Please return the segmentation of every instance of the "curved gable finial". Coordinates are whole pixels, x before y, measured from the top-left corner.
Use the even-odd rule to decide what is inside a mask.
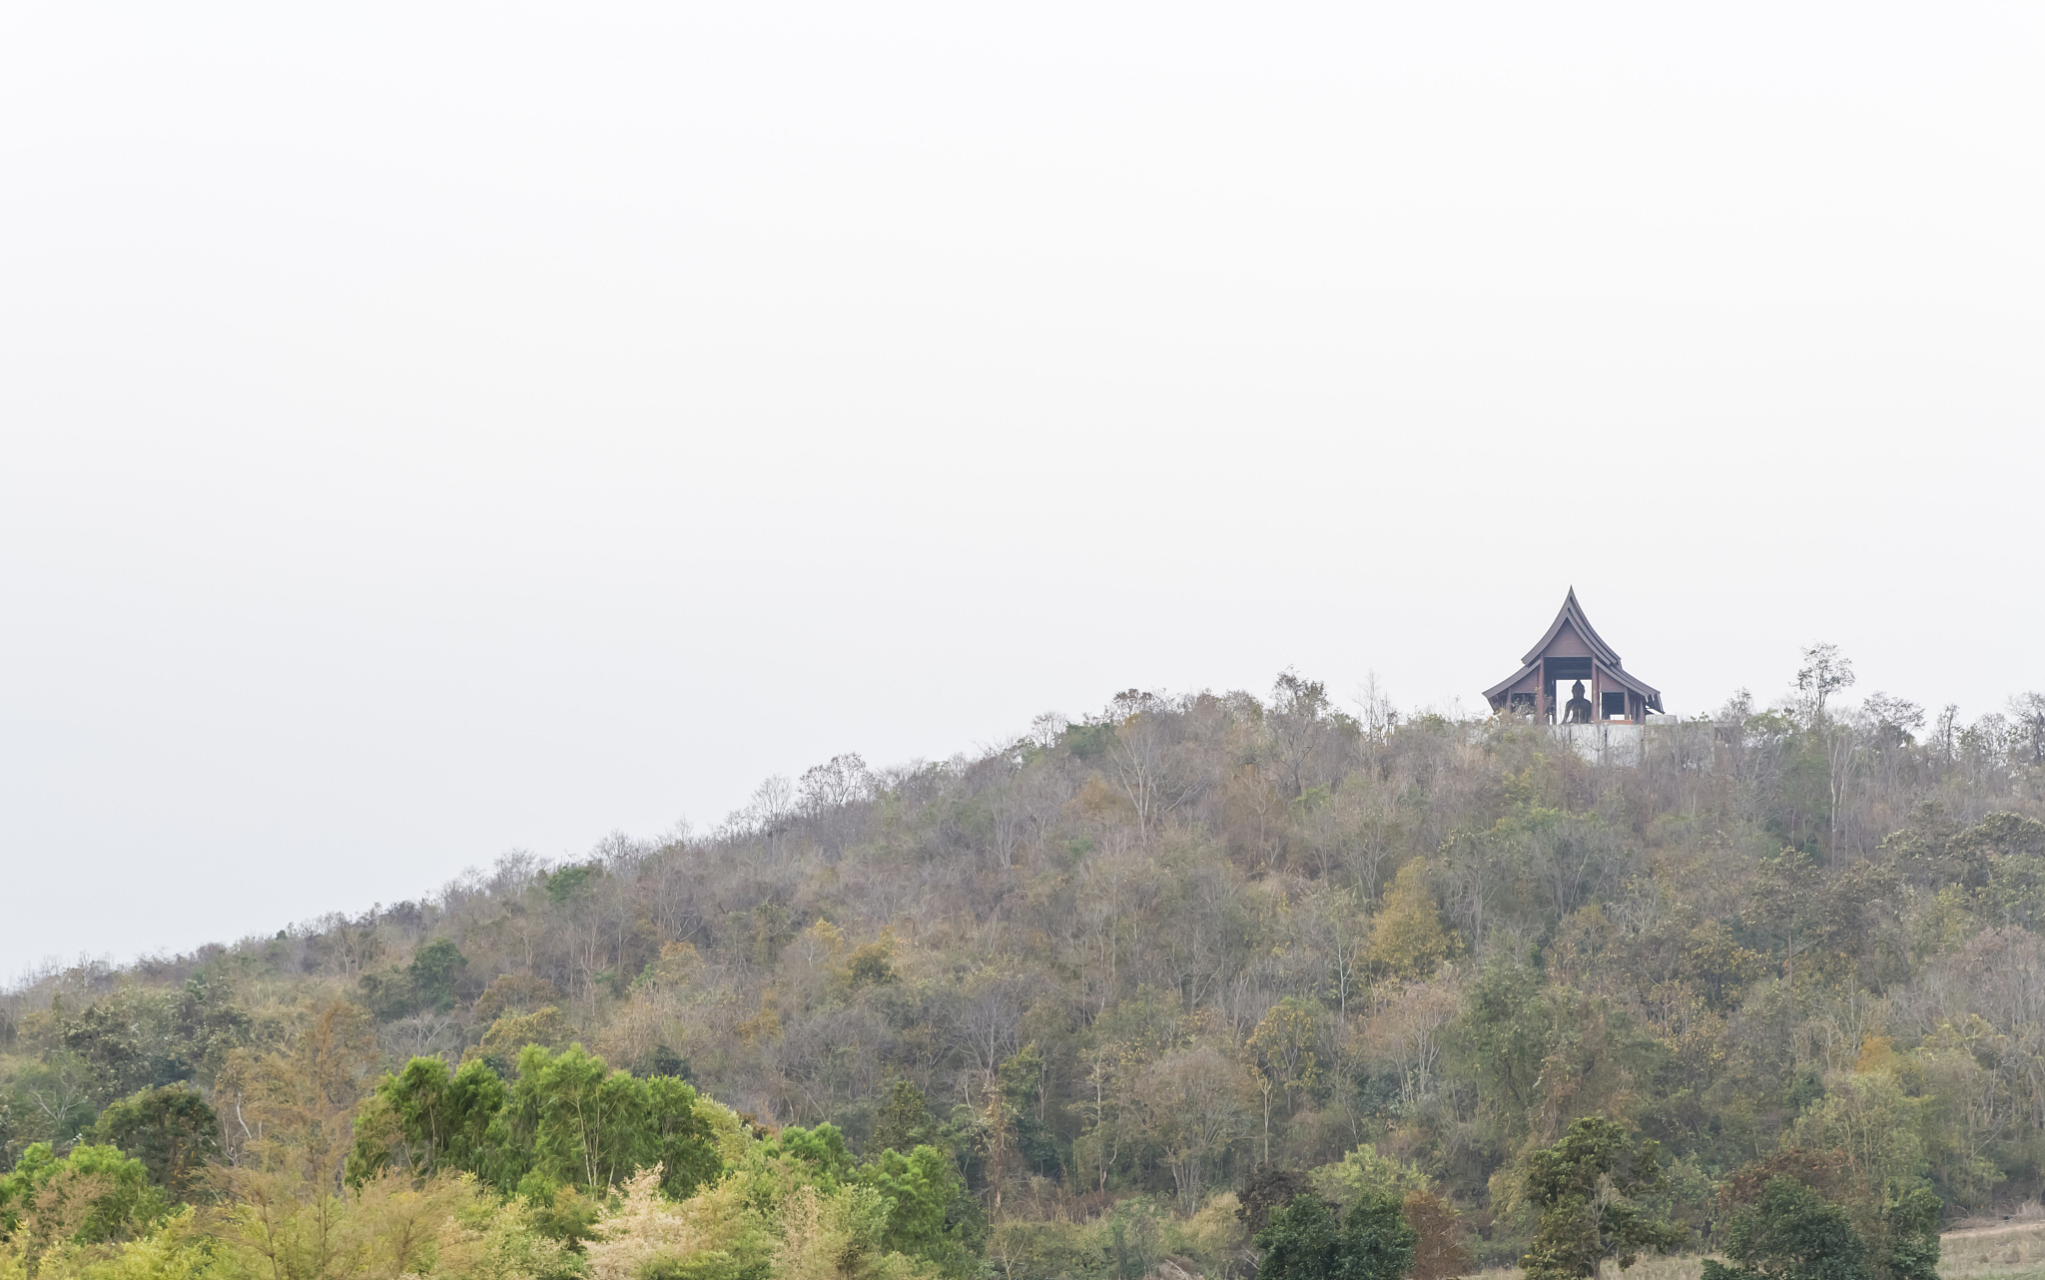
[[[1598,634],[1589,621],[1571,585],[1554,620],[1538,642],[1521,660],[1525,663],[1532,663],[1541,657],[1566,624],[1572,627],[1601,661],[1614,668],[1622,666],[1620,656]]]

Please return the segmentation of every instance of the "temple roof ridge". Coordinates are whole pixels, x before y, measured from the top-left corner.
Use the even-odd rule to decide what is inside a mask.
[[[1530,664],[1536,661],[1554,640],[1565,623],[1569,623],[1592,649],[1594,654],[1609,667],[1619,670],[1623,665],[1619,656],[1602,638],[1591,625],[1574,592],[1573,583],[1569,588],[1563,603],[1550,627],[1522,659],[1523,663]]]

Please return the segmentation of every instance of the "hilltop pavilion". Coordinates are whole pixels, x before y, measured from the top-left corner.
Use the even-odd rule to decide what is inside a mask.
[[[1506,712],[1556,723],[1560,710],[1562,722],[1644,722],[1648,712],[1662,713],[1661,692],[1622,669],[1620,657],[1592,628],[1571,587],[1555,619],[1539,642],[1524,656],[1522,669],[1484,693],[1494,712]],[[1579,681],[1584,687],[1579,693],[1574,687]],[[1558,684],[1565,690],[1558,698]]]

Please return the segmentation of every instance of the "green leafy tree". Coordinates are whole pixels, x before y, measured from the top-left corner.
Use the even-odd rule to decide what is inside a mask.
[[[1877,1270],[1888,1280],[1938,1280],[1937,1268],[1941,1254],[1939,1223],[1944,1207],[1938,1196],[1928,1189],[1919,1187],[1888,1204],[1884,1211],[1882,1237],[1875,1251]]]
[[[1943,1206],[1937,1195],[1920,1186],[1875,1209],[1865,1201],[1844,1203],[1829,1199],[1808,1181],[1813,1162],[1802,1160],[1803,1167],[1769,1177],[1752,1203],[1738,1208],[1729,1227],[1724,1252],[1734,1265],[1705,1261],[1703,1280],[1936,1280],[1940,1254],[1939,1219]],[[1827,1180],[1850,1196],[1858,1181],[1850,1178]],[[1741,1178],[1728,1184],[1737,1189]]]
[[[773,1186],[775,1199],[784,1198],[798,1186],[811,1185],[828,1196],[853,1177],[857,1164],[837,1126],[824,1122],[812,1128],[795,1125],[786,1126],[754,1150],[754,1160]]]
[[[854,1180],[879,1192],[888,1202],[887,1226],[880,1242],[884,1248],[929,1261],[947,1276],[964,1277],[974,1272],[984,1227],[978,1208],[947,1153],[934,1146],[920,1145],[906,1153],[885,1149],[858,1170]]]
[[[1003,1062],[998,1071],[998,1080],[1005,1104],[1002,1109],[1012,1130],[1014,1153],[1033,1174],[1054,1176],[1063,1169],[1064,1161],[1059,1144],[1043,1117],[1047,1078],[1046,1062],[1033,1041]]]
[[[1356,1202],[1366,1191],[1377,1190],[1402,1198],[1412,1193],[1432,1191],[1432,1180],[1413,1163],[1381,1154],[1375,1146],[1366,1144],[1347,1153],[1342,1161],[1317,1167],[1307,1175],[1314,1190],[1333,1205],[1346,1206]]]
[[[394,1164],[421,1175],[437,1171],[467,1171],[506,1192],[518,1191],[543,1207],[554,1204],[558,1187],[602,1193],[639,1169],[662,1166],[661,1190],[679,1199],[720,1174],[723,1165],[693,1086],[673,1076],[636,1078],[575,1045],[558,1054],[530,1045],[519,1055],[517,1077],[507,1084],[484,1060],[471,1061],[452,1074],[439,1059],[420,1058],[379,1082],[359,1121],[347,1171],[356,1183]]]
[[[565,906],[587,896],[592,891],[596,881],[603,877],[603,868],[598,862],[564,866],[542,875],[537,879],[548,901],[557,906]]]
[[[924,1093],[909,1081],[897,1080],[890,1087],[888,1098],[876,1117],[875,1127],[868,1144],[868,1150],[874,1152],[887,1150],[906,1152],[920,1145],[939,1145],[940,1125],[929,1107]]]
[[[1553,1003],[1543,998],[1541,976],[1534,961],[1500,951],[1486,962],[1469,990],[1461,1019],[1453,1030],[1452,1045],[1463,1068],[1479,1085],[1478,1095],[1494,1134],[1503,1141],[1516,1141],[1524,1136],[1544,1097],[1542,1069],[1557,1034]]]
[[[96,1121],[93,1134],[102,1143],[112,1145],[142,1163],[151,1182],[181,1200],[191,1200],[198,1190],[197,1181],[206,1163],[220,1156],[219,1117],[199,1094],[182,1083],[141,1090],[109,1106]]]
[[[1418,1234],[1406,1220],[1399,1199],[1375,1188],[1364,1193],[1339,1219],[1335,1210],[1312,1192],[1301,1193],[1271,1215],[1266,1226],[1253,1238],[1264,1254],[1257,1271],[1259,1280],[1402,1280],[1413,1267]]]
[[[151,1182],[143,1163],[110,1146],[81,1144],[60,1159],[48,1143],[31,1144],[13,1170],[0,1179],[0,1238],[27,1236],[31,1249],[37,1252],[68,1243],[95,1244],[129,1239],[166,1215],[170,1207],[167,1198]]]
[[[1658,1216],[1649,1201],[1666,1190],[1669,1182],[1659,1163],[1659,1144],[1650,1139],[1633,1144],[1622,1125],[1600,1115],[1577,1119],[1559,1143],[1533,1154],[1525,1181],[1526,1194],[1541,1214],[1537,1236],[1523,1263],[1528,1280],[1581,1280],[1598,1275],[1606,1258],[1615,1259],[1622,1270],[1632,1265],[1642,1251],[1666,1252],[1682,1242],[1682,1230]]]
[[[360,983],[366,1005],[380,1021],[400,1018],[427,1008],[443,1012],[453,1009],[457,994],[457,985],[468,962],[452,940],[440,938],[420,948],[406,967],[362,975]]]
[[[9,1146],[0,1150],[0,1164],[17,1154],[22,1145],[43,1141],[54,1144],[68,1141],[92,1125],[96,1110],[93,1099],[99,1091],[94,1069],[75,1052],[59,1047],[16,1068],[9,1081],[14,1095],[4,1112]]]
[[[356,1142],[348,1164],[349,1180],[356,1182],[394,1163],[424,1177],[442,1168],[483,1174],[492,1168],[491,1127],[507,1099],[505,1082],[482,1060],[471,1061],[452,1073],[441,1058],[414,1058],[401,1072],[383,1077],[355,1122]]]
[[[456,985],[468,962],[452,940],[441,938],[418,950],[407,970],[423,1005],[445,1012],[453,1007],[456,997]]]
[[[1939,1221],[1944,1205],[1936,1194],[1919,1184],[1888,1191],[1844,1150],[1801,1148],[1787,1143],[1773,1155],[1728,1176],[1722,1186],[1722,1201],[1734,1211],[1729,1236],[1749,1239],[1746,1258],[1728,1248],[1727,1255],[1749,1270],[1773,1276],[1799,1265],[1816,1266],[1811,1246],[1835,1218],[1844,1218],[1855,1235],[1856,1245],[1828,1247],[1827,1258],[1849,1258],[1857,1250],[1868,1274],[1880,1280],[1935,1280],[1940,1251]]]
[[[230,985],[201,975],[168,992],[125,986],[91,1003],[75,1015],[57,1014],[57,1040],[91,1068],[90,1096],[100,1106],[145,1088],[212,1076],[231,1049],[246,1042],[251,1022],[247,1015],[233,1005]]]
[[[1728,1229],[1724,1251],[1732,1266],[1708,1258],[1703,1265],[1703,1280],[1873,1280],[1866,1242],[1847,1211],[1791,1177],[1775,1176],[1766,1183],[1756,1205],[1737,1210]]]
[[[1824,1079],[1825,1092],[1793,1124],[1786,1140],[1805,1150],[1841,1152],[1864,1200],[1877,1205],[1900,1197],[1920,1185],[1927,1168],[1922,1131],[1924,1100],[1910,1096],[1895,1073],[1885,1070],[1835,1072]]]
[[[1327,1280],[1336,1275],[1337,1244],[1340,1224],[1335,1210],[1310,1191],[1294,1194],[1288,1203],[1271,1211],[1266,1225],[1253,1236],[1253,1243],[1264,1252],[1257,1271],[1260,1280]]]
[[[517,1075],[486,1139],[498,1164],[499,1185],[528,1157],[531,1163],[518,1175],[535,1172],[556,1183],[596,1192],[620,1183],[637,1169],[662,1165],[662,1191],[680,1199],[722,1169],[709,1126],[696,1109],[697,1095],[692,1086],[671,1076],[639,1080],[575,1045],[557,1055],[539,1046],[528,1046],[519,1054]]]
[[[1336,1273],[1340,1280],[1400,1280],[1413,1270],[1419,1235],[1407,1218],[1401,1198],[1391,1193],[1373,1190],[1364,1192],[1352,1203],[1344,1217],[1341,1238],[1343,1267]]]

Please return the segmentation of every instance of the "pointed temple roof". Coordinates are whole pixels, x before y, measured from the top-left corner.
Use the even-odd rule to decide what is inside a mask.
[[[1533,664],[1546,652],[1566,627],[1573,627],[1591,649],[1594,656],[1612,668],[1621,666],[1621,658],[1597,633],[1588,620],[1571,586],[1562,605],[1549,629],[1523,657],[1523,663]]]
[[[1642,710],[1662,711],[1660,691],[1624,670],[1619,655],[1594,629],[1571,587],[1550,627],[1522,659],[1523,668],[1484,693],[1494,709],[1505,709],[1509,698],[1516,700],[1527,693],[1540,694],[1543,705],[1552,708],[1557,696],[1552,691],[1557,678],[1592,680],[1597,687],[1628,691]],[[1570,674],[1561,674],[1566,663]]]

